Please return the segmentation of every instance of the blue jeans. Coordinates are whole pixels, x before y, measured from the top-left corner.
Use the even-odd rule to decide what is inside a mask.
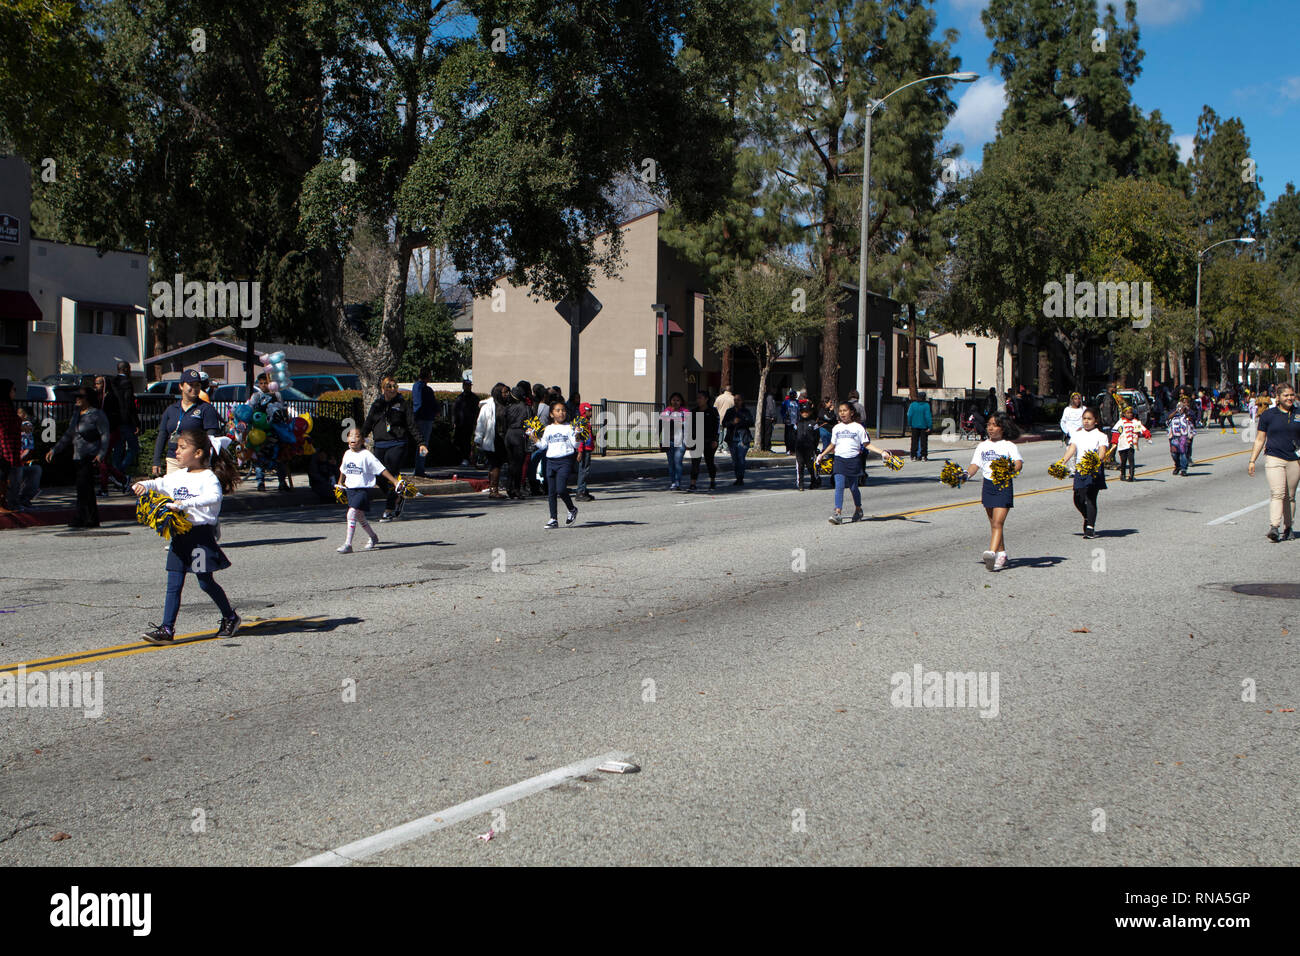
[[[276,461],[274,466],[277,477],[280,483],[283,484],[286,478],[286,467],[284,462]],[[260,463],[255,466],[256,481],[258,485],[264,484],[265,478],[265,468]]]
[[[139,457],[139,445],[136,430],[123,424],[119,431],[119,443],[115,445],[110,454],[113,466],[121,472],[126,472],[135,465]]]
[[[428,446],[432,430],[433,420],[417,420],[415,424],[420,437],[420,444]],[[425,474],[424,469],[425,461],[424,457],[419,455],[417,447],[414,475],[421,476]]]
[[[19,466],[10,470],[9,485],[8,507],[13,508],[20,506],[26,507],[39,492],[42,473],[42,466],[36,464]]]
[[[1170,450],[1175,470],[1186,471],[1190,464],[1190,449],[1186,452],[1179,452],[1172,444]]]
[[[844,491],[846,484],[851,493],[856,509],[861,509],[861,496],[858,486],[857,476],[852,476],[836,473],[834,477],[834,506],[836,511],[841,511],[843,504]]]
[[[187,572],[179,570],[170,570],[168,574],[165,604],[162,625],[174,628],[179,609],[181,596]],[[231,618],[234,613],[226,594],[210,572],[195,573],[200,587],[216,604],[223,618]]]
[[[745,459],[749,446],[748,444],[742,442],[732,441],[729,445],[733,462],[733,469],[737,479],[743,480],[745,473]]]
[[[548,498],[549,515],[551,519],[557,519],[557,496],[562,499],[566,507],[570,512],[574,510],[574,505],[567,489],[567,484],[574,462],[574,456],[570,455],[557,458],[546,458],[544,471]]]
[[[671,485],[679,486],[682,480],[683,470],[683,462],[685,451],[685,446],[669,446],[666,452],[668,463],[668,474]]]
[[[590,464],[592,455],[592,451],[585,451],[577,455],[577,482],[576,493],[580,496],[587,494],[587,480],[590,468]]]

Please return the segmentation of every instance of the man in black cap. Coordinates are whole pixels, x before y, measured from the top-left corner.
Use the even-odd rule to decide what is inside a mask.
[[[215,408],[199,398],[201,380],[198,372],[191,369],[183,372],[180,381],[180,399],[164,411],[155,441],[152,473],[155,477],[163,474],[164,450],[166,454],[166,474],[180,469],[180,464],[176,459],[176,442],[181,430],[188,428],[198,428],[215,437],[225,432],[222,422]]]

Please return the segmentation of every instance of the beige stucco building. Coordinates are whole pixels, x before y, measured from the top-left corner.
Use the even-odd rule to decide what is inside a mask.
[[[579,390],[585,400],[657,402],[661,393],[660,328],[653,305],[667,305],[669,322],[667,392],[680,391],[689,399],[699,387],[717,391],[721,358],[705,339],[703,283],[697,272],[658,238],[659,212],[655,211],[629,221],[622,226],[624,267],[616,279],[598,275],[590,292],[600,308],[579,334]],[[536,300],[503,278],[498,280],[491,296],[476,297],[473,304],[473,366],[475,387],[482,392],[498,380],[513,385],[522,379],[561,387],[570,394],[570,329],[554,302]]]

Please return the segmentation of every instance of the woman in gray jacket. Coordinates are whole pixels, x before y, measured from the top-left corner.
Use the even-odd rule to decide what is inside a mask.
[[[99,407],[97,393],[91,387],[82,387],[77,394],[76,407],[70,425],[58,442],[46,454],[47,463],[71,445],[75,465],[77,502],[75,519],[68,525],[72,528],[94,528],[100,525],[94,484],[99,465],[109,448],[110,426],[107,416]]]

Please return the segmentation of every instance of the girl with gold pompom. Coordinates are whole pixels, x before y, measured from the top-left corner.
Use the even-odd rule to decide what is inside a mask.
[[[212,438],[203,430],[187,429],[178,433],[175,456],[180,467],[162,477],[138,482],[131,488],[137,496],[149,491],[160,491],[173,499],[169,509],[184,513],[193,525],[190,531],[172,536],[166,562],[167,586],[162,623],[143,635],[145,640],[155,644],[170,643],[174,638],[174,627],[186,574],[193,571],[201,588],[215,603],[222,616],[217,636],[232,637],[241,625],[241,619],[231,605],[224,591],[214,578],[214,572],[230,567],[231,563],[218,544],[219,520],[224,494],[230,492],[240,480],[238,466],[226,448],[231,440],[224,437]]]
[[[1094,538],[1097,513],[1097,494],[1106,489],[1105,464],[1114,447],[1105,434],[1098,426],[1099,417],[1095,409],[1086,408],[1083,415],[1083,427],[1071,435],[1071,443],[1060,461],[1067,462],[1072,457],[1077,456],[1074,478],[1074,502],[1084,521],[1083,538]],[[1089,454],[1095,455],[1096,463],[1095,471],[1081,467]]]
[[[983,554],[984,565],[990,571],[1002,570],[1007,564],[1004,535],[1004,524],[1009,511],[1014,505],[1013,477],[1023,468],[1023,460],[1014,442],[1020,435],[1018,427],[1005,413],[995,412],[986,423],[988,438],[977,445],[966,473],[966,478],[973,478],[977,472],[983,471],[983,482],[981,499],[990,523],[990,546]],[[995,461],[1003,458],[1011,460],[1010,471],[1005,477],[999,474],[1004,466],[994,467]],[[1003,477],[1003,483],[994,479]]]

